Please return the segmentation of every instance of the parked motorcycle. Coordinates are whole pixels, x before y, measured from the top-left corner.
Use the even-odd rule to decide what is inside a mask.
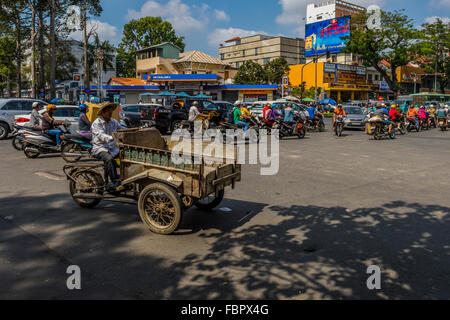
[[[67,134],[61,137],[62,141],[61,150],[61,157],[68,163],[73,163],[78,162],[82,158],[91,156],[92,148],[93,150],[93,145],[91,144],[91,140],[77,133]]]
[[[273,129],[279,131],[279,138],[281,139],[285,137],[296,136],[300,139],[304,138],[306,134],[306,131],[305,124],[302,118],[298,114],[294,114],[294,122],[292,123],[288,123],[284,122],[281,118],[277,119]]]
[[[49,135],[43,132],[31,132],[24,134],[23,147],[24,154],[29,158],[34,159],[38,157],[42,154],[53,154],[61,152],[61,146],[56,145],[56,140],[55,136]],[[68,127],[62,125],[58,127],[63,133],[63,135],[66,134],[74,133],[74,131],[70,132]]]

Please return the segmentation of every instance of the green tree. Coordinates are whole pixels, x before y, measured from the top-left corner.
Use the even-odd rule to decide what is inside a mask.
[[[419,37],[418,31],[414,28],[413,21],[401,11],[395,11],[391,12],[385,11],[381,11],[381,27],[378,29],[369,29],[367,23],[370,13],[363,12],[352,19],[352,31],[350,36],[346,37],[347,41],[347,48],[343,51],[360,55],[364,65],[370,67],[374,67],[381,75],[389,85],[393,91],[398,91],[399,89],[396,73],[397,68],[408,64],[413,58],[415,51],[415,42]],[[383,68],[381,62],[384,60],[390,64],[389,71]]]
[[[15,71],[14,59],[15,51],[15,42],[13,38],[9,36],[2,36],[0,39],[0,96],[3,96],[4,89],[7,89],[9,95],[11,95],[11,84],[13,77],[14,79]]]
[[[288,65],[288,63],[284,58],[280,57],[271,61],[264,66],[265,77],[270,84],[280,84],[282,83],[282,79],[284,75],[289,73],[290,69]]]
[[[88,62],[90,69],[91,80],[97,77],[98,73],[96,53],[97,50],[103,50],[103,58],[102,67],[103,71],[112,70],[114,69],[114,57],[116,49],[111,45],[109,41],[101,41],[97,35],[93,38],[93,42],[88,43]]]
[[[132,20],[124,26],[123,33],[123,37],[117,51],[117,72],[120,77],[134,77],[136,73],[135,67],[136,61],[136,51],[147,47],[165,42],[170,42],[184,50],[185,46],[184,37],[178,37],[171,23],[163,20],[159,17],[152,17],[148,16],[137,20]]]
[[[435,23],[429,23],[422,25],[421,38],[417,46],[419,55],[417,60],[424,69],[425,69],[426,73],[431,74],[437,73],[441,74],[440,89],[443,94],[449,83],[450,77],[450,58],[448,54],[450,51],[450,23],[444,23],[441,19],[437,19]]]
[[[267,79],[263,67],[259,64],[250,60],[245,62],[240,66],[238,71],[234,79],[234,84],[262,84],[266,83]]]

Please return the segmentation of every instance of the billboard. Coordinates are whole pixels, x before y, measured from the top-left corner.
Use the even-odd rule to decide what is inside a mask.
[[[321,55],[326,54],[327,50],[331,53],[340,53],[345,46],[346,40],[341,39],[350,35],[350,22],[351,16],[345,16],[339,18],[326,20],[306,25],[305,34],[305,56],[310,57],[315,56],[316,52],[315,50],[317,47],[317,55]]]

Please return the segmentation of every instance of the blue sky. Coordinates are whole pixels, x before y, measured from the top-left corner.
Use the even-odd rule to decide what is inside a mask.
[[[306,14],[306,4],[313,2],[320,2],[320,0],[224,0],[220,1],[190,0],[102,0],[104,11],[100,17],[94,19],[93,23],[97,25],[97,31],[102,39],[106,39],[118,44],[122,36],[123,26],[132,19],[150,15],[159,16],[173,23],[178,34],[185,36],[187,45],[186,50],[198,49],[214,56],[218,56],[218,44],[227,39],[236,36],[244,36],[259,33],[304,38],[304,18]],[[426,21],[438,16],[450,22],[450,0],[346,0],[353,3],[367,6],[375,3],[385,10],[405,9],[407,14],[415,20],[416,25],[420,25]]]

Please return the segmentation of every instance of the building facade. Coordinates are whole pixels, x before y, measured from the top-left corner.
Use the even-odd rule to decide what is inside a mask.
[[[315,86],[317,82],[317,88],[320,88],[320,99],[331,98],[339,103],[357,100],[369,100],[369,93],[373,90],[372,85],[367,82],[367,68],[363,66],[355,66],[342,64],[320,63],[316,64],[306,64],[291,66],[289,75],[289,79],[291,87],[298,87],[304,82],[306,91]]]
[[[274,59],[281,57],[285,59],[290,65],[299,64],[304,62],[304,39],[281,37],[275,37],[264,35],[255,35],[243,38],[236,37],[228,40],[219,46],[219,56],[220,60],[236,68],[238,68],[245,62],[250,60],[259,63],[260,65],[264,65]]]
[[[334,19],[339,18],[345,16],[352,16],[356,15],[366,9],[365,8],[345,1],[337,0],[327,0],[329,1],[324,1],[313,3],[307,5],[306,24],[309,24],[325,20]]]
[[[230,83],[237,71],[235,68],[220,60],[197,50],[184,52],[179,48],[171,43],[166,42],[158,45],[143,49],[137,52],[136,57],[136,77],[143,80],[145,75],[157,75],[196,74],[214,74],[218,75],[218,81],[223,84]]]

